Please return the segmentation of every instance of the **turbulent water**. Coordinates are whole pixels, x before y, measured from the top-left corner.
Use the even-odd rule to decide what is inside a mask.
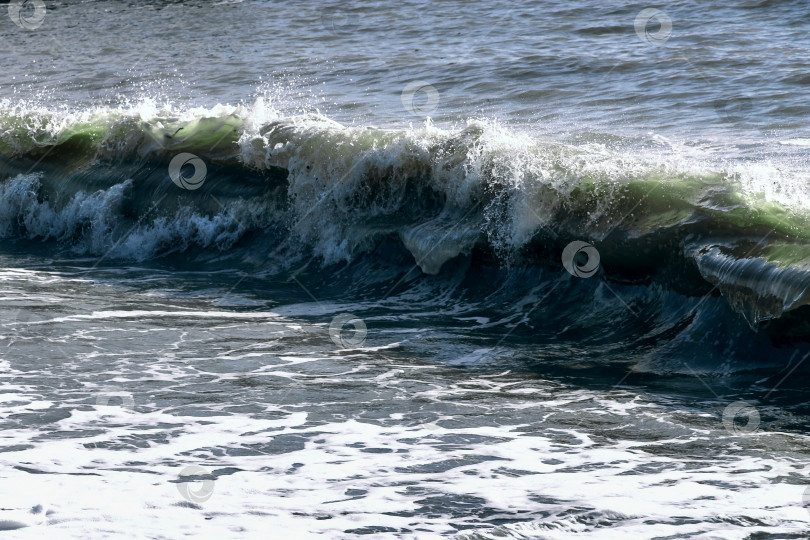
[[[807,96],[808,7],[801,1],[680,2],[662,7],[615,1],[275,3],[267,1],[29,2],[0,5],[0,138],[0,486],[0,532],[18,537],[225,537],[534,538],[804,538],[810,529],[808,376],[810,368],[810,144]]]

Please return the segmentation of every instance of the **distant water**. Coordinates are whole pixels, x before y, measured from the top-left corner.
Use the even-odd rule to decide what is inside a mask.
[[[171,1],[45,2],[30,0],[0,6],[0,385],[0,528],[21,537],[259,537],[430,538],[802,538],[810,527],[808,374],[810,349],[809,5],[797,1],[680,2],[655,6],[626,2],[367,2]]]

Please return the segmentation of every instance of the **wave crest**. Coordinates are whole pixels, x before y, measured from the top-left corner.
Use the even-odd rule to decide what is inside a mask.
[[[725,169],[702,168],[688,161],[635,155],[592,142],[575,145],[530,137],[484,121],[470,121],[463,129],[449,131],[430,125],[403,131],[344,126],[317,114],[283,118],[260,101],[252,107],[228,107],[180,112],[100,110],[64,115],[0,107],[0,152],[7,166],[0,184],[0,229],[3,235],[53,240],[75,251],[140,259],[197,248],[226,252],[259,246],[270,255],[282,245],[311,253],[327,264],[351,261],[386,244],[397,243],[426,274],[438,274],[449,261],[478,251],[507,266],[521,260],[543,265],[559,265],[559,253],[571,240],[587,240],[599,250],[604,278],[636,282],[659,281],[686,294],[716,287],[753,325],[807,304],[810,227],[804,192],[784,172],[769,178],[760,165],[740,171],[741,164]],[[168,176],[168,163],[180,152],[195,154],[208,166],[205,184],[193,193],[177,188]]]

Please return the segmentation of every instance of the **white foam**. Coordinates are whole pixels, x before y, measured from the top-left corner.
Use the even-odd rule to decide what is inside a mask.
[[[294,370],[305,358],[284,355],[281,366],[260,366],[251,376],[263,374],[294,382],[274,389],[265,405],[280,416],[269,418],[221,412],[229,403],[207,403],[205,416],[184,415],[180,410],[158,410],[136,394],[134,408],[111,405],[83,406],[47,429],[57,437],[32,437],[40,427],[20,425],[3,431],[3,446],[21,445],[27,449],[0,452],[0,482],[15,489],[13,499],[4,500],[0,517],[29,525],[15,533],[21,539],[49,534],[73,538],[102,535],[115,531],[139,536],[222,535],[259,536],[276,527],[289,537],[342,536],[364,527],[388,527],[404,538],[452,535],[457,525],[474,528],[484,538],[535,536],[567,538],[576,533],[595,538],[677,536],[741,538],[756,532],[798,533],[804,529],[808,514],[800,505],[804,486],[779,480],[809,470],[803,460],[791,458],[779,448],[801,448],[808,437],[777,433],[727,434],[719,420],[682,408],[669,409],[626,391],[606,393],[569,389],[542,381],[509,377],[509,373],[458,380],[446,378],[429,366],[372,366],[359,356],[353,369],[311,379]],[[346,381],[350,371],[352,380],[377,399],[397,399],[397,412],[380,421],[362,419],[363,409],[374,410],[374,401],[356,403],[357,418],[323,414],[330,400],[328,388]],[[180,470],[194,464],[216,475],[210,500],[189,506],[176,488]],[[59,403],[38,398],[21,405],[19,393],[0,404],[4,417],[25,410],[46,411]],[[428,402],[445,407],[434,421],[412,422]],[[197,373],[192,364],[173,374],[175,384],[187,383]],[[432,389],[403,395],[400,391],[416,381],[431,382]],[[292,435],[304,443],[283,451],[279,442]],[[523,521],[492,528],[498,518]],[[308,358],[334,372],[329,360]],[[301,402],[304,394],[324,402]]]

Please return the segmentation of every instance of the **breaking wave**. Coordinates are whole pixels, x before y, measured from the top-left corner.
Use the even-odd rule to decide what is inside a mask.
[[[598,285],[622,287],[630,296],[623,302],[636,320],[652,300],[673,316],[660,328],[675,328],[687,318],[693,327],[696,305],[720,303],[751,332],[766,326],[780,339],[804,340],[805,308],[810,302],[810,189],[802,178],[760,163],[705,167],[655,148],[645,152],[621,151],[597,140],[575,143],[545,140],[508,130],[492,122],[472,121],[453,131],[430,125],[400,131],[344,126],[317,114],[282,117],[261,99],[251,106],[175,111],[142,104],[139,108],[57,112],[4,103],[0,108],[0,235],[9,243],[113,260],[176,257],[250,271],[285,272],[302,263],[317,264],[321,276],[349,267],[360,268],[352,278],[372,287],[417,266],[424,279],[449,281],[459,274],[489,275],[491,289],[476,287],[478,298],[492,300],[492,293],[508,282],[521,297],[541,280],[567,278],[590,303]],[[592,245],[600,258],[593,281],[567,275],[560,260],[565,247],[575,240]],[[191,190],[171,179],[170,162],[180,154],[191,154],[203,162],[205,181]]]

